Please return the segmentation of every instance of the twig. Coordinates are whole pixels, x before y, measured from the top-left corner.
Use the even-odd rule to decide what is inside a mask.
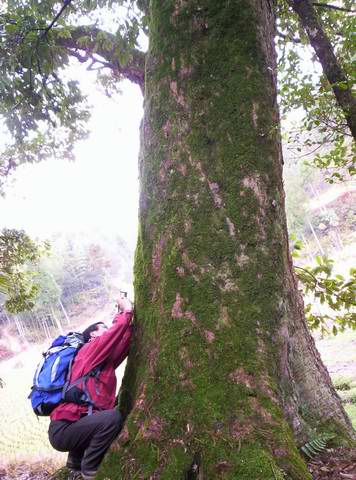
[[[306,269],[302,267],[296,266],[294,264],[294,268],[297,269],[301,270],[308,274],[313,278],[314,282],[315,285],[331,294],[343,301],[343,302],[347,304],[356,306],[356,302],[352,302],[352,300],[349,300],[342,296],[336,293],[332,290],[325,286],[320,282],[316,276]]]
[[[90,58],[89,54],[85,54],[84,56],[80,55],[80,53],[74,50],[68,48],[68,50],[70,54],[71,55],[77,59],[80,63],[84,63],[90,59]]]
[[[60,10],[54,18],[48,27],[46,27],[44,31],[41,35],[40,38],[43,39],[48,33],[54,25],[58,20],[64,11],[70,4],[72,0],[65,0]]]
[[[349,13],[356,13],[356,10],[351,10],[343,7],[339,7],[334,5],[329,4],[325,4],[317,3],[313,2],[312,4],[316,7],[319,8],[323,8],[335,10],[341,11]]]
[[[277,31],[277,35],[282,38],[292,42],[292,43],[296,44],[300,44],[302,43],[301,39],[293,37],[290,37],[290,36],[279,31]]]

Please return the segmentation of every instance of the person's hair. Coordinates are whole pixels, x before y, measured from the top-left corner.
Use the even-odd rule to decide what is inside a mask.
[[[84,341],[86,344],[91,338],[91,332],[93,332],[97,330],[99,325],[105,325],[105,323],[103,322],[97,322],[87,327],[82,333]]]

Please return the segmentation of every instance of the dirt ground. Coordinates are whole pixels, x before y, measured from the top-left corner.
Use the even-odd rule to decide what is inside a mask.
[[[356,449],[352,449],[340,448],[341,449],[329,450],[327,451],[309,463],[308,468],[312,475],[314,480],[356,480]]]

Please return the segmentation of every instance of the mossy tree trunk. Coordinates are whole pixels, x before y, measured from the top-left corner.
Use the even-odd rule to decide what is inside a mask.
[[[323,431],[336,432],[344,438],[352,437],[352,429],[308,332],[289,253],[285,218],[278,108],[276,102],[276,73],[273,2],[265,0],[151,0],[150,46],[146,74],[145,112],[142,125],[140,223],[135,269],[136,313],[136,333],[125,377],[122,402],[129,414],[120,440],[106,459],[99,478],[122,479],[209,479],[267,480],[279,478],[310,479],[296,445]]]

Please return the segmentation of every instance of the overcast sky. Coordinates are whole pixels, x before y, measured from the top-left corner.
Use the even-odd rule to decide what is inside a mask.
[[[137,161],[139,146],[139,125],[142,115],[142,97],[138,87],[127,81],[122,82],[122,94],[112,98],[108,98],[98,90],[95,84],[95,73],[86,71],[83,66],[75,66],[75,75],[83,88],[89,95],[89,101],[93,106],[89,138],[76,146],[76,162],[54,160],[20,167],[14,176],[14,180],[6,189],[6,198],[0,200],[0,227],[22,228],[32,236],[45,238],[58,231],[71,231],[96,228],[108,232],[115,232],[122,236],[133,247],[135,243],[137,229],[138,181]]]

